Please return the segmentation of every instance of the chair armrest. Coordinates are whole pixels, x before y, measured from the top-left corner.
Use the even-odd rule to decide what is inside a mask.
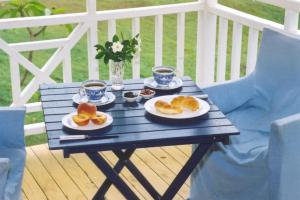
[[[7,158],[0,158],[0,199],[4,199],[4,193],[6,186],[7,180],[9,169],[9,164],[10,166],[9,159]]]
[[[271,132],[269,144],[268,165],[270,173],[269,179],[270,187],[270,199],[279,200],[289,200],[300,199],[300,192],[299,188],[300,182],[300,157],[299,155],[300,151],[298,150],[300,145],[300,114],[296,114],[281,119],[273,122],[271,126]]]
[[[217,84],[203,89],[204,92],[208,94],[209,98],[218,106],[220,110],[224,112],[225,114],[231,112],[245,103],[254,96],[255,92],[254,82],[254,78],[253,74],[250,75],[244,78],[242,78],[236,81],[229,81],[221,84]]]

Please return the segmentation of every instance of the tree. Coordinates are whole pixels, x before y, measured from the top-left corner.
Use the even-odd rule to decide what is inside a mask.
[[[9,18],[22,17],[41,16],[59,14],[65,13],[63,8],[49,8],[38,0],[10,0],[10,1],[2,3],[2,6],[0,3],[0,18]],[[43,26],[36,29],[38,30],[31,28],[26,28],[27,32],[29,36],[29,40],[32,41],[36,40],[37,37],[46,31],[47,27],[48,26]],[[24,81],[25,82],[28,75],[28,71],[25,71],[25,72],[22,77],[21,81],[21,85],[24,85]],[[30,51],[28,55],[28,59],[31,63],[33,60],[34,51]],[[66,29],[67,28],[69,32],[73,29],[71,25],[66,25]]]

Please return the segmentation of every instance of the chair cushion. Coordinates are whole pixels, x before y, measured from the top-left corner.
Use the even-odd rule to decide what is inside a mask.
[[[20,199],[21,193],[21,188],[26,155],[24,139],[24,124],[25,108],[6,108],[0,107],[0,153],[0,157],[7,158],[10,160],[10,169],[7,177],[6,186],[4,193],[4,200],[14,200]]]
[[[8,173],[9,171],[9,159],[7,158],[0,158],[0,199],[4,199],[4,193],[6,186]]]

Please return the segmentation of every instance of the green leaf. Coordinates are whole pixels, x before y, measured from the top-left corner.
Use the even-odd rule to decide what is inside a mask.
[[[130,41],[128,40],[124,40],[122,43],[124,46],[129,45],[130,45]]]
[[[101,52],[96,55],[96,59],[102,59],[104,57],[105,53],[106,52]]]
[[[105,48],[107,48],[107,49],[111,47],[112,46],[112,42],[107,41],[105,44]]]
[[[108,55],[105,55],[104,59],[104,63],[107,64],[109,63],[109,59]]]
[[[119,38],[116,34],[114,35],[112,40],[114,41],[112,42],[118,42],[119,40]]]

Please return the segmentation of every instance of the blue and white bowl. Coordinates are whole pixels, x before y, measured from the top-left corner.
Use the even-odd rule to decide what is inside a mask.
[[[105,82],[100,80],[88,80],[83,82],[79,92],[82,99],[83,95],[84,96],[88,98],[89,102],[96,103],[94,102],[99,102],[105,94],[106,90],[106,86],[107,87]]]
[[[170,84],[170,83],[173,79],[175,76],[175,69],[173,67],[165,66],[155,66],[157,67],[153,67],[152,70],[154,79],[157,83],[157,84],[166,86]]]

